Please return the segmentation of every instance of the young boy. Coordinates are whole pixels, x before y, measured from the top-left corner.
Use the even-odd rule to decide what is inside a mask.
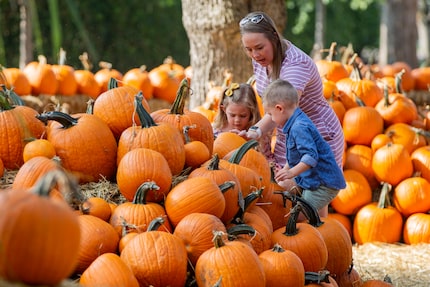
[[[298,106],[298,94],[296,90],[288,81],[279,79],[272,82],[267,88],[263,97],[263,102],[264,110],[281,129],[286,136],[286,157],[287,163],[283,168],[278,170],[275,175],[275,179],[282,187],[282,182],[294,179],[296,183],[302,190],[302,198],[304,199],[317,209],[321,217],[326,217],[328,213],[328,205],[334,197],[338,194],[339,190],[346,187],[344,176],[342,171],[336,162],[334,155],[329,145],[322,137],[315,126],[305,113]]]

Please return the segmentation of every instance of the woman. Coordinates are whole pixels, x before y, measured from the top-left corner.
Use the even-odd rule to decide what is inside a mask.
[[[299,106],[308,116],[316,126],[321,135],[329,144],[335,156],[336,161],[341,169],[343,165],[344,141],[342,127],[336,115],[323,95],[323,88],[321,79],[314,61],[305,53],[282,36],[277,29],[272,19],[265,12],[251,12],[239,22],[242,44],[247,54],[252,60],[253,69],[256,82],[256,88],[259,95],[263,95],[266,88],[271,82],[277,79],[287,80],[296,88],[299,96]],[[270,161],[275,163],[278,168],[284,167],[286,163],[285,136],[280,129],[277,133],[276,143],[273,154],[267,149],[266,155]],[[246,137],[256,139],[263,134],[272,132],[276,125],[271,119],[269,115],[264,115],[261,120],[247,131]]]

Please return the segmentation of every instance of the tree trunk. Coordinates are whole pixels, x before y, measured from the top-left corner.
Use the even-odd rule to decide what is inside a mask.
[[[232,71],[233,75],[233,81],[238,82],[245,82],[252,74],[252,68],[251,61],[246,55],[242,48],[238,22],[247,14],[252,11],[263,11],[269,14],[279,26],[281,32],[286,25],[286,12],[284,0],[269,1],[257,0],[252,0],[248,1],[242,0],[208,0],[204,1],[182,0],[182,10],[183,14],[182,19],[190,44],[190,64],[193,70],[193,77],[191,83],[192,95],[190,101],[190,109],[200,105],[204,102],[208,90],[209,82],[213,81],[217,85],[221,85],[224,78],[224,71],[228,69]]]
[[[417,18],[418,36],[418,43],[417,54],[418,60],[420,64],[426,66],[430,65],[430,56],[429,52],[430,48],[430,0],[419,0]]]
[[[322,55],[321,50],[324,49],[325,45],[325,38],[324,40],[325,31],[326,7],[323,2],[322,0],[315,0],[315,27],[314,36],[315,42],[313,47],[312,56],[315,61],[322,59]]]
[[[33,35],[32,31],[30,6],[28,1],[19,0],[18,2],[19,6],[20,20],[19,53],[20,57],[19,58],[19,69],[23,69],[28,62],[31,61],[32,57],[33,46],[32,35]]]
[[[403,61],[407,63],[413,68],[418,66],[416,45],[418,37],[416,21],[417,5],[417,0],[386,0],[382,7],[382,11],[380,29],[380,45],[379,62],[381,65],[390,64],[397,61]]]

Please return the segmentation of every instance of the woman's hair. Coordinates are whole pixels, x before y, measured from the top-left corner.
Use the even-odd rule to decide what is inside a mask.
[[[271,42],[273,49],[274,56],[272,65],[273,67],[272,75],[272,79],[279,79],[282,62],[285,56],[285,52],[287,48],[287,44],[282,35],[278,30],[273,20],[265,13],[260,11],[250,13],[246,16],[239,22],[240,30],[241,35],[248,33],[261,33]]]
[[[277,104],[282,104],[287,107],[288,106],[297,105],[299,99],[297,91],[291,83],[286,80],[278,79],[268,85],[264,93],[263,97],[263,101],[266,106],[271,107],[275,106]]]
[[[258,104],[256,95],[253,88],[250,84],[244,83],[239,84],[237,83],[231,83],[228,87],[224,89],[219,105],[218,112],[214,119],[213,124],[213,128],[222,128],[227,121],[227,116],[224,110],[225,110],[230,103],[242,104],[248,108],[250,112],[249,126],[251,126],[259,121],[261,117]]]

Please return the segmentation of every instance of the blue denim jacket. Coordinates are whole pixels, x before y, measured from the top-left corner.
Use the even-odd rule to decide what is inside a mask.
[[[298,107],[283,127],[283,131],[286,136],[286,155],[287,161],[290,167],[296,166],[299,162],[303,162],[312,167],[294,178],[296,182],[302,189],[316,190],[320,185],[335,189],[342,189],[346,187],[346,183],[344,177],[343,172],[337,164],[333,153],[328,143],[322,137],[315,126],[306,114]]]

